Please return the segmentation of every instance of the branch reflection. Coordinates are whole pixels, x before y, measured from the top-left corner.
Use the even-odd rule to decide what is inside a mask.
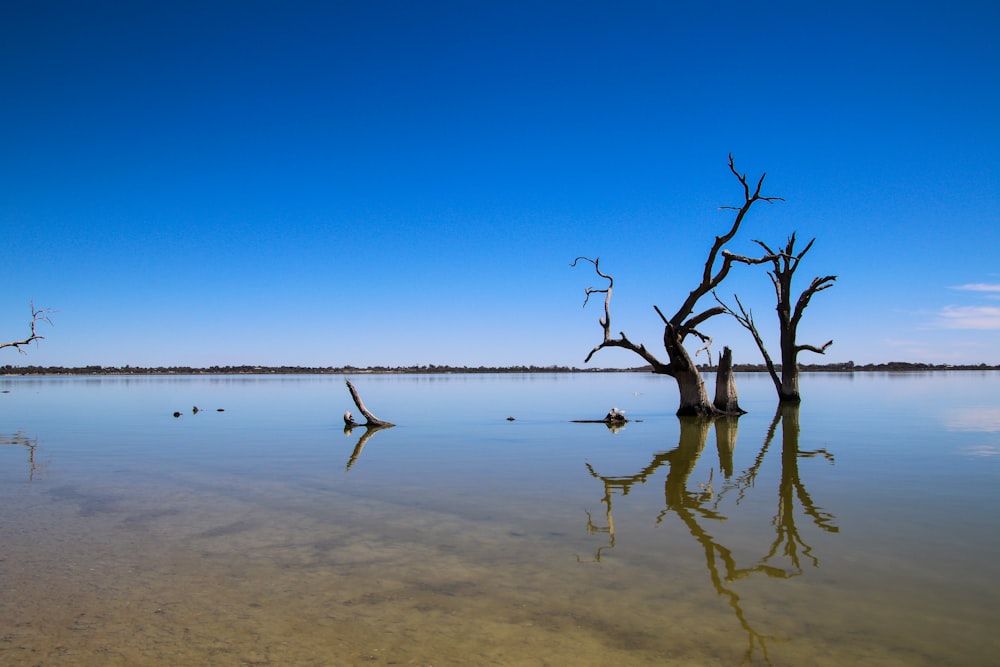
[[[365,445],[372,436],[379,431],[393,427],[390,425],[345,425],[344,430],[345,436],[350,436],[354,430],[361,429],[364,431],[361,435],[352,452],[345,467],[345,472],[348,472],[358,459]]]
[[[39,466],[36,462],[35,458],[37,446],[37,438],[33,439],[25,436],[21,431],[9,436],[0,436],[0,445],[6,445],[23,446],[28,449],[29,477],[29,482],[33,481],[35,473]]]
[[[595,525],[592,516],[587,512],[587,533],[608,533],[610,543],[597,549],[594,560],[600,562],[602,555],[616,545],[611,501],[615,495],[626,496],[635,484],[643,484],[666,463],[667,469],[664,491],[665,508],[655,518],[660,525],[671,514],[677,517],[703,550],[710,581],[717,594],[727,601],[749,640],[743,662],[750,662],[758,649],[768,664],[767,636],[755,629],[745,615],[739,594],[734,590],[733,583],[760,573],[769,578],[785,579],[802,575],[802,560],[819,568],[819,559],[796,525],[796,503],[816,527],[825,532],[836,533],[835,517],[815,503],[800,476],[799,459],[822,456],[832,463],[834,456],[825,450],[803,451],[799,449],[799,405],[780,405],[768,428],[762,445],[749,467],[734,478],[734,454],[738,430],[738,418],[724,418],[713,421],[692,417],[678,417],[681,429],[676,449],[655,454],[649,464],[634,474],[625,476],[604,476],[587,463],[591,476],[600,480],[604,488],[605,527]],[[781,424],[781,466],[776,512],[771,522],[775,534],[765,553],[751,565],[741,567],[732,551],[706,529],[709,521],[729,521],[719,509],[726,497],[735,493],[735,500],[729,505],[736,509],[755,486],[759,471]],[[714,489],[712,469],[707,480],[692,486],[688,483],[714,424],[720,469],[726,481],[718,494]]]

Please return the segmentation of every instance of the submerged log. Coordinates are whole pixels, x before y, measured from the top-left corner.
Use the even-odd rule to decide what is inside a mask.
[[[604,421],[608,422],[617,423],[625,423],[628,421],[624,414],[625,413],[614,406],[605,417]]]
[[[603,424],[609,428],[612,432],[616,432],[622,428],[631,421],[625,417],[625,413],[617,408],[612,408],[603,419],[598,419],[584,420],[586,419],[570,420],[574,423],[594,423]]]
[[[625,416],[624,412],[615,407],[611,409],[603,419],[596,419],[584,420],[586,419],[570,420],[574,423],[592,423],[615,424],[624,424],[630,421]]]

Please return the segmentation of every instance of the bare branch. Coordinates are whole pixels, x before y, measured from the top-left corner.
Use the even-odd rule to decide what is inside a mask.
[[[722,253],[723,257],[731,262],[735,262],[750,265],[755,265],[760,264],[774,260],[777,255],[770,253],[764,256],[757,258],[752,258],[732,253],[727,250],[723,250]]]
[[[47,313],[55,312],[50,309],[36,309],[33,303],[29,301],[32,315],[30,323],[30,334],[26,339],[0,343],[0,349],[8,347],[12,347],[22,354],[26,354],[22,348],[45,337],[36,333],[36,326],[38,322],[45,322],[51,325],[52,323]]]
[[[648,351],[646,347],[642,344],[636,345],[625,336],[624,333],[620,333],[620,339],[610,339],[603,342],[594,348],[586,358],[584,363],[588,363],[591,358],[597,351],[606,347],[617,347],[627,349],[635,353],[641,357],[652,366],[654,372],[662,374],[672,375],[670,367],[664,364]]]
[[[592,259],[584,257],[577,257],[571,265],[571,267],[575,267],[578,261],[582,259],[593,264],[596,273],[601,277],[608,281],[608,286],[604,289],[600,289],[589,287],[585,290],[586,295],[583,307],[587,306],[591,294],[598,293],[605,293],[604,312],[604,317],[599,319],[599,324],[602,326],[604,334],[604,342],[609,341],[611,337],[610,332],[611,321],[610,314],[610,301],[612,293],[614,280],[611,276],[602,272],[599,267],[599,262],[600,258]],[[587,357],[588,361],[593,354],[599,348],[595,348]]]
[[[610,304],[614,281],[612,276],[601,271],[599,265],[599,258],[595,259],[584,257],[577,257],[571,265],[575,267],[581,259],[593,264],[596,274],[608,281],[608,287],[604,289],[587,288],[584,308],[587,304],[591,293],[605,293],[604,310],[604,316],[598,320],[603,330],[603,341],[593,348],[583,362],[588,363],[596,352],[607,347],[618,347],[632,351],[641,357],[652,366],[655,372],[668,374],[668,367],[660,361],[641,344],[637,345],[628,339],[624,332],[619,332],[619,338],[615,339],[611,337],[611,327]]]
[[[745,328],[750,332],[764,360],[769,374],[776,388],[780,391],[781,381],[777,373],[773,362],[760,335],[753,319],[752,312],[744,307],[736,294],[733,295],[740,312],[738,314],[734,311],[720,299],[713,290],[713,296],[720,305],[724,308],[726,313],[730,315]]]
[[[710,250],[704,266],[701,283],[691,291],[681,307],[670,320],[677,327],[688,318],[699,300],[718,286],[729,272],[734,262],[750,264],[761,263],[769,259],[751,259],[723,251],[724,246],[731,241],[738,231],[746,215],[755,203],[761,201],[771,203],[784,200],[779,197],[765,197],[760,194],[766,174],[762,174],[752,191],[745,174],[741,174],[736,170],[733,157],[729,154],[729,169],[741,184],[744,194],[744,202],[739,207],[731,206],[720,207],[724,209],[735,210],[736,214],[728,231],[720,236],[716,236],[714,244]],[[722,265],[716,268],[720,252],[722,256]]]
[[[825,351],[833,344],[833,340],[829,340],[824,344],[822,346],[818,347],[811,345],[797,345],[795,349],[798,351],[810,351],[819,354],[825,354]]]
[[[768,245],[761,241],[753,238],[752,242],[758,245],[770,256],[776,256],[780,254],[771,249]]]
[[[826,276],[814,278],[810,285],[800,295],[796,303],[793,315],[791,320],[793,324],[797,324],[801,317],[810,300],[815,293],[832,287],[837,278],[834,274]]]
[[[807,253],[814,243],[816,239],[814,238],[810,240],[802,251],[796,256],[796,260],[801,260],[802,257]],[[792,236],[794,239],[794,232]]]
[[[705,352],[707,357],[707,361],[709,365],[712,365],[712,359],[711,346],[713,341],[710,337],[704,336],[697,332],[693,332],[701,338],[705,345],[697,349],[694,356],[697,357],[701,352]]]
[[[590,295],[596,293],[607,293],[606,302],[610,299],[610,293],[613,286],[613,278],[609,275],[605,274],[600,270],[599,265],[600,258],[592,259],[583,256],[575,258],[570,267],[576,267],[578,262],[582,260],[589,262],[594,265],[595,271],[599,276],[609,281],[608,287],[604,289],[600,289],[589,287],[584,291],[586,295],[583,307],[585,307],[589,301]]]
[[[690,318],[679,327],[682,338],[689,333],[693,333],[704,340],[704,336],[696,332],[696,327],[705,321],[717,315],[723,314],[726,311],[722,308],[717,306],[708,309],[695,316]]]

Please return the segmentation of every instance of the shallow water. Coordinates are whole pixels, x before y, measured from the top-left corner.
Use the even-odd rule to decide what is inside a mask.
[[[450,665],[769,664],[989,665],[1000,652],[1000,530],[1000,373],[957,373],[805,375],[802,408],[778,413],[766,376],[740,375],[742,419],[710,425],[673,417],[677,393],[669,379],[644,374],[353,376],[369,409],[399,426],[375,432],[344,432],[340,415],[352,406],[341,377],[331,376],[0,378],[0,462],[0,665],[355,664]],[[601,417],[614,405],[635,420],[617,432],[571,419]]]

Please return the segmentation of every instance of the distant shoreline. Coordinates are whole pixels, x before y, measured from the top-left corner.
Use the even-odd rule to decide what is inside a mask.
[[[479,374],[520,373],[596,373],[651,372],[651,367],[615,368],[583,368],[560,366],[549,366],[463,367],[430,365],[399,367],[353,367],[251,366],[214,366],[203,368],[181,366],[173,367],[94,366],[72,367],[13,366],[0,366],[0,376],[98,376],[121,375],[259,375],[322,374],[339,375],[362,374]],[[1000,370],[1000,365],[972,364],[957,365],[898,362],[859,365],[848,362],[835,364],[804,364],[799,367],[801,372],[892,372]],[[767,372],[766,366],[759,364],[734,365],[735,372]],[[714,372],[715,366],[702,365],[698,368],[703,372]]]

